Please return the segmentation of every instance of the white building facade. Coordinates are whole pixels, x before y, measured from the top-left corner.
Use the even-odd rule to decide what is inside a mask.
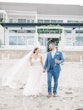
[[[47,24],[55,23],[59,24],[60,23],[83,23],[83,15],[65,15],[55,14],[57,15],[51,14],[41,14],[38,10],[34,11],[29,10],[27,11],[22,10],[24,11],[12,10],[0,10],[0,15],[5,13],[5,19],[4,16],[0,16],[0,22],[13,24],[14,23],[33,23],[41,23],[41,26],[22,26],[17,25],[15,26],[8,26],[2,27],[4,26],[0,25],[0,35],[1,33],[0,40],[0,48],[15,49],[30,49],[34,48],[34,47],[38,39],[41,45],[41,48],[47,51],[47,45],[49,41],[53,39],[53,41],[57,42],[58,46],[61,50],[83,50],[83,27],[70,27],[66,26],[66,27],[50,25],[46,26],[42,26],[42,23],[49,23]],[[40,28],[40,34],[38,31]]]

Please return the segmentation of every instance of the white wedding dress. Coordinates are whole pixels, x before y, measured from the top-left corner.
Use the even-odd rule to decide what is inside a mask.
[[[39,95],[41,92],[41,69],[40,58],[34,59],[33,57],[32,59],[32,66],[30,67],[29,74],[26,85],[25,86],[23,91],[23,95],[27,96],[34,95]]]
[[[26,55],[21,59],[13,66],[9,69],[8,69],[2,79],[2,86],[7,86],[14,89],[15,88],[17,87],[17,84],[20,79],[21,81],[20,77],[25,74],[29,76],[28,77],[26,85],[24,88],[23,93],[23,95],[28,95],[26,96],[33,95],[39,95],[39,94],[41,90],[41,84],[40,80],[41,76],[41,70],[40,59],[38,58],[37,60],[33,59],[32,60],[33,64],[34,65],[30,66],[30,62],[29,61],[30,57],[33,53],[33,51],[34,49]],[[39,41],[36,45],[36,47],[37,47],[41,48],[40,47]]]

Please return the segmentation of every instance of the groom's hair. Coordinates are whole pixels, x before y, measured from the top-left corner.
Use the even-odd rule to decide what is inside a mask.
[[[49,45],[51,44],[57,46],[56,43],[57,42],[50,42]]]

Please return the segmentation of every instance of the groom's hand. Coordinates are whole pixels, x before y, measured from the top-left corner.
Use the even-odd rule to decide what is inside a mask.
[[[56,64],[60,64],[60,61],[58,60],[55,61]]]

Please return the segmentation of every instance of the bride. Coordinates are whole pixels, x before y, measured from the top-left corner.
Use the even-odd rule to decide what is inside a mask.
[[[41,65],[43,69],[43,65],[42,58],[39,54],[39,48],[35,48],[32,55],[30,57],[30,64],[29,77],[25,86],[24,90],[23,91],[23,95],[29,96],[32,95],[36,96],[39,95],[40,91],[41,93]]]
[[[11,88],[15,88],[18,86],[16,86],[19,80],[21,75],[24,75],[24,73],[28,74],[28,76],[27,83],[26,83],[23,91],[23,95],[28,96],[38,96],[41,91],[41,76],[43,65],[42,57],[43,56],[39,55],[39,51],[40,45],[38,41],[36,48],[30,52],[21,59],[19,59],[21,60],[17,62],[19,63],[17,63],[12,67],[8,70],[6,72],[2,80],[2,86],[7,86]]]
[[[9,70],[8,71],[4,77],[2,81],[2,84],[3,86],[7,86],[11,88],[16,88],[17,81],[18,81],[20,76],[26,71],[26,74],[28,74],[28,77],[27,82],[25,86],[23,91],[23,95],[28,96],[33,96],[31,95],[38,96],[41,91],[41,75],[43,67],[43,64],[42,57],[43,56],[39,55],[39,49],[38,47],[36,48],[28,54],[22,59],[13,67]],[[29,61],[29,65],[28,63]],[[28,72],[27,70],[28,68]]]

